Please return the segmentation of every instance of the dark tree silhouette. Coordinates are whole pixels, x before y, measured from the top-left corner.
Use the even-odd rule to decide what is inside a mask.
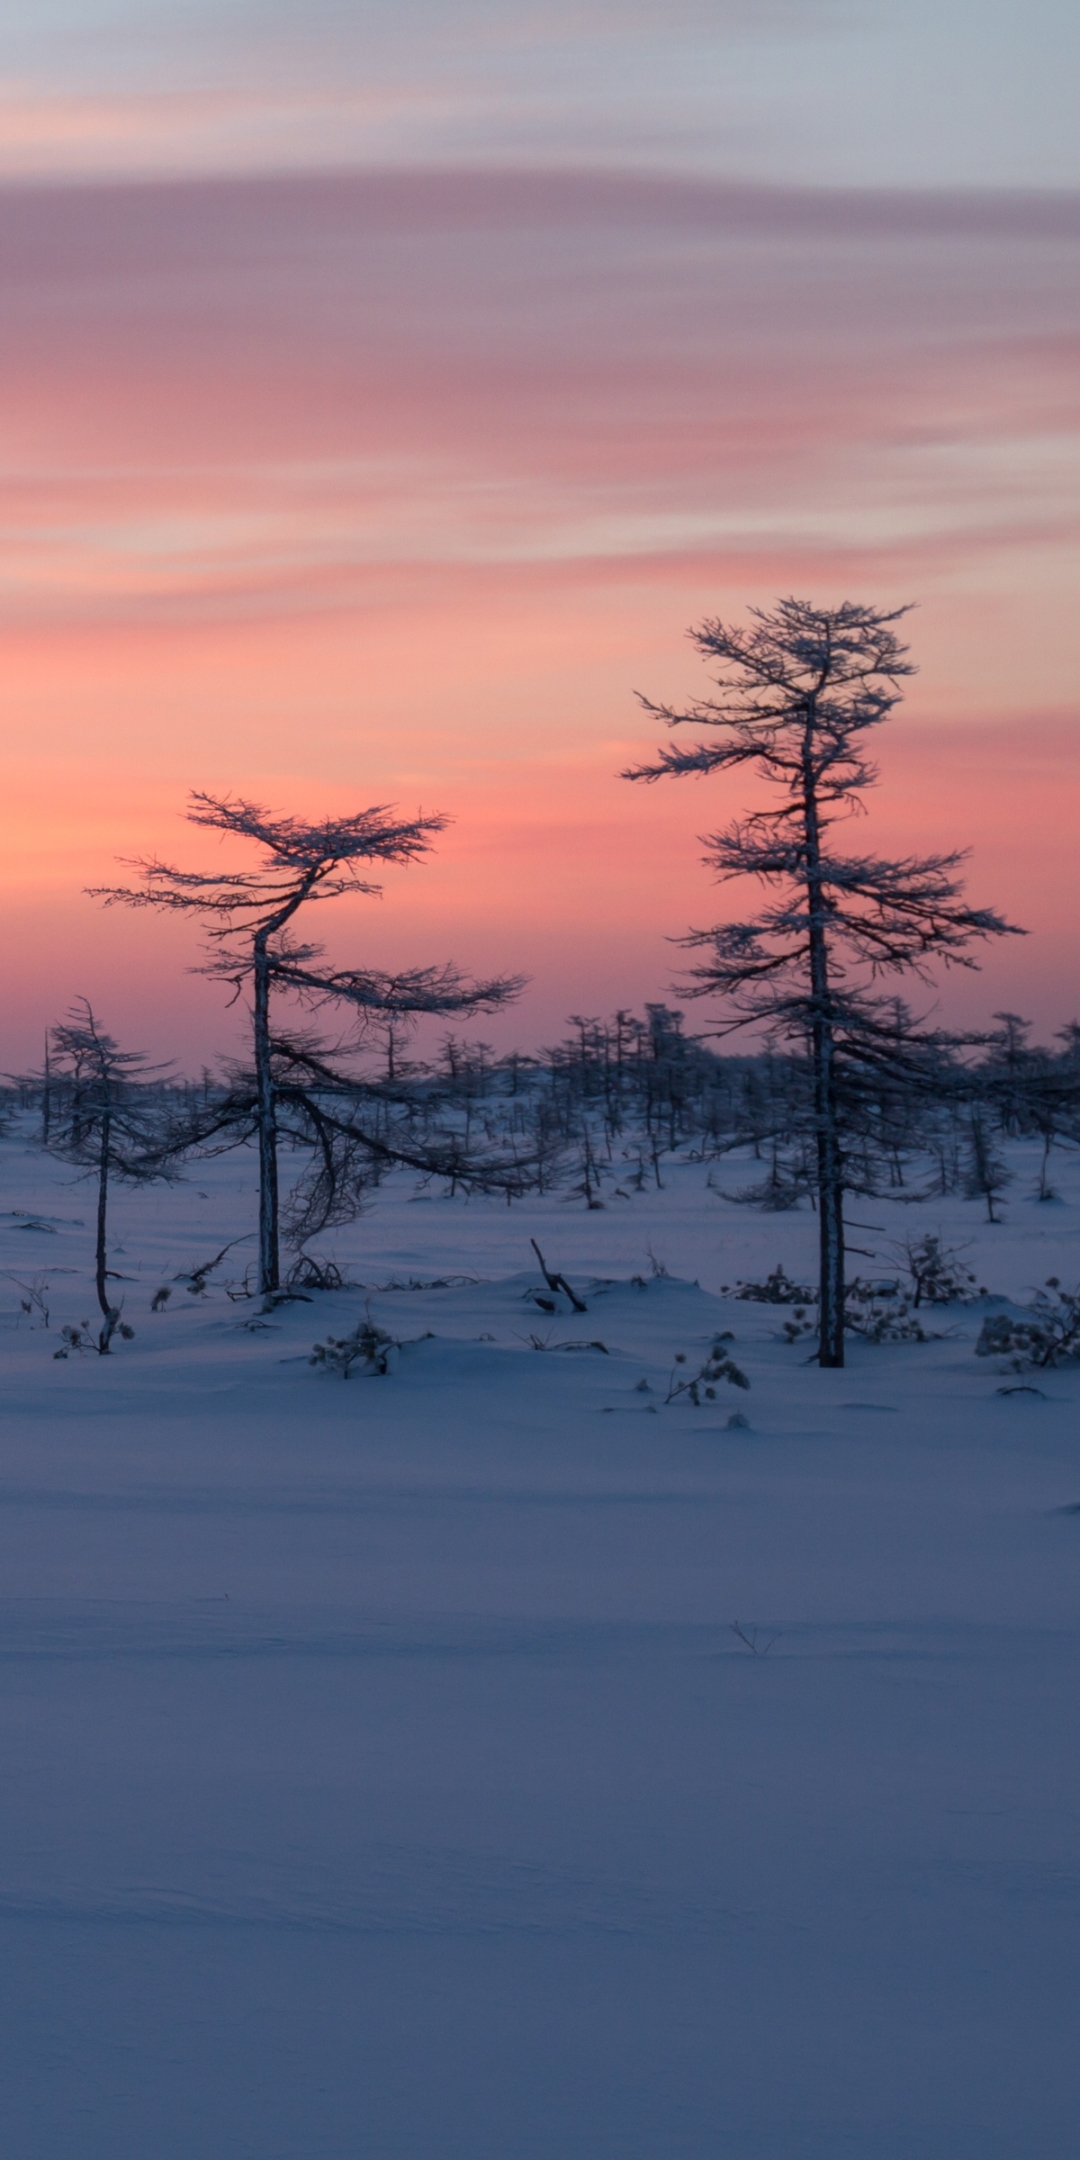
[[[335,1190],[351,1168],[351,1150],[364,1147],[364,1136],[346,1128],[347,1121],[319,1116],[318,1089],[341,1090],[342,1081],[334,1050],[318,1039],[276,1034],[272,1024],[272,992],[290,992],[311,1010],[346,1007],[360,1020],[377,1016],[384,1021],[422,1014],[456,1014],[495,1009],[517,993],[519,978],[473,983],[449,965],[394,974],[328,967],[321,946],[293,941],[289,926],[302,907],[351,893],[374,895],[381,889],[363,877],[360,866],[372,863],[406,864],[423,856],[447,821],[438,815],[400,821],[384,805],[311,825],[290,817],[273,819],[257,804],[195,792],[188,813],[190,822],[256,842],[263,853],[254,870],[187,872],[154,859],[137,861],[143,882],[137,887],[92,889],[106,903],[193,913],[208,921],[212,956],[205,971],[233,983],[236,996],[251,984],[254,1103],[246,1102],[242,1088],[232,1106],[239,1123],[250,1116],[258,1139],[260,1183],[259,1286],[264,1293],[278,1289],[280,1280],[280,1213],[278,1191],[278,1108],[284,1091],[294,1103],[303,1090],[320,1147]]]
[[[121,1309],[109,1292],[108,1241],[108,1203],[111,1182],[139,1184],[175,1175],[160,1146],[166,1118],[158,1086],[166,1068],[149,1065],[141,1053],[124,1051],[99,1026],[88,1000],[80,1000],[64,1022],[52,1029],[46,1055],[54,1101],[49,1151],[97,1179],[95,1285],[102,1321],[96,1346],[100,1354],[108,1354],[116,1330],[129,1337],[133,1331],[121,1321]]]
[[[990,909],[970,909],[961,900],[960,853],[895,860],[835,852],[832,829],[861,806],[862,793],[878,779],[865,739],[887,719],[900,698],[899,683],[914,671],[893,627],[903,614],[847,603],[831,610],[788,598],[769,611],[754,609],[746,629],[709,621],[690,634],[703,658],[719,663],[718,692],[683,711],[642,699],[645,710],[671,728],[696,727],[704,732],[693,747],[662,749],[654,763],[633,768],[623,777],[645,781],[749,767],[779,791],[779,803],[752,812],[704,841],[719,882],[752,876],[776,896],[754,916],[688,935],[681,943],[710,953],[692,972],[689,995],[721,994],[728,1000],[732,1026],[765,1025],[773,1036],[809,1052],[812,1071],[816,1193],[820,1228],[819,1362],[826,1367],[844,1362],[844,1285],[845,1097],[870,1075],[911,1073],[945,1041],[921,1032],[896,998],[876,991],[877,982],[909,970],[924,980],[933,961],[974,967],[970,944],[1015,929]]]

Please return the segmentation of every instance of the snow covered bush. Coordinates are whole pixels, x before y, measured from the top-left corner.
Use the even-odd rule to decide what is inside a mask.
[[[739,1300],[778,1305],[807,1306],[816,1302],[814,1291],[804,1285],[796,1284],[788,1278],[782,1264],[778,1264],[763,1283],[738,1280],[732,1293]],[[727,1286],[722,1286],[723,1294],[727,1294]]]
[[[902,1292],[896,1281],[871,1282],[857,1277],[845,1287],[845,1326],[849,1332],[872,1344],[922,1342],[934,1339],[913,1310],[918,1298]],[[810,1310],[803,1303],[795,1307],[793,1317],[784,1320],[783,1339],[792,1344],[816,1333],[817,1323],[812,1301],[807,1300]]]
[[[904,1291],[899,1280],[854,1279],[845,1286],[845,1325],[852,1333],[871,1343],[924,1342],[933,1338],[916,1314],[919,1306],[966,1302],[984,1293],[973,1271],[962,1263],[958,1250],[944,1244],[938,1233],[905,1240],[897,1250],[911,1287]],[[762,1283],[738,1282],[733,1295],[761,1303],[795,1306],[794,1316],[783,1323],[783,1338],[791,1344],[817,1332],[815,1293],[789,1280],[781,1264]]]
[[[871,1343],[925,1342],[931,1338],[916,1315],[913,1307],[915,1300],[900,1292],[897,1285],[874,1285],[857,1280],[846,1289],[846,1325],[851,1332]]]
[[[389,1370],[389,1353],[396,1345],[393,1338],[373,1321],[368,1313],[357,1325],[352,1334],[343,1338],[328,1337],[325,1343],[316,1344],[309,1359],[310,1364],[335,1373],[347,1380],[356,1364],[370,1375],[385,1376]]]
[[[1050,1277],[1022,1315],[1000,1312],[985,1318],[974,1352],[978,1357],[1004,1356],[1016,1373],[1035,1368],[1051,1368],[1080,1357],[1080,1288],[1070,1291],[1063,1289],[1058,1278]]]

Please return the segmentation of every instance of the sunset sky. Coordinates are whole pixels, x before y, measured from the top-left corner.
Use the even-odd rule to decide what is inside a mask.
[[[716,782],[634,790],[616,774],[655,740],[633,692],[670,700],[708,688],[684,629],[785,593],[916,605],[908,629],[920,672],[880,748],[883,777],[864,837],[894,851],[971,845],[969,892],[1031,930],[942,991],[942,1015],[979,1022],[1003,1004],[1033,1017],[1044,1035],[1080,1010],[1074,930],[1080,897],[1077,554],[1080,463],[1080,10],[1046,0],[549,0],[39,0],[0,31],[0,279],[6,1068],[24,1064],[77,993],[125,1038],[193,1069],[232,1039],[220,989],[185,971],[200,957],[192,926],[99,910],[82,889],[112,877],[114,857],[158,850],[192,865],[221,857],[180,819],[188,789],[233,790],[299,816],[393,802],[455,819],[430,863],[389,876],[383,901],[347,903],[325,927],[342,958],[527,971],[533,984],[512,1018],[481,1032],[530,1047],[557,1034],[564,1016],[667,995],[678,960],[664,938],[719,916],[696,839],[741,806]]]

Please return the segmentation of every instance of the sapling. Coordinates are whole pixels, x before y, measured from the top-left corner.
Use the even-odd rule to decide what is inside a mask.
[[[65,1324],[61,1330],[63,1346],[53,1353],[54,1360],[65,1360],[71,1351],[107,1354],[113,1333],[126,1340],[133,1340],[135,1330],[120,1318],[117,1312],[107,1338],[105,1328],[100,1329],[95,1336],[88,1319],[76,1324]]]
[[[47,1301],[51,1285],[45,1275],[39,1273],[29,1283],[13,1275],[8,1276],[22,1294],[19,1301],[20,1312],[33,1322],[36,1317],[46,1330],[50,1326],[50,1309]]]
[[[749,1389],[751,1383],[724,1346],[734,1338],[729,1331],[715,1336],[709,1354],[697,1372],[689,1376],[681,1375],[677,1368],[687,1365],[686,1353],[677,1353],[664,1404],[670,1404],[684,1395],[697,1408],[704,1401],[715,1401],[717,1385],[722,1381],[742,1389]]]
[[[893,1248],[910,1280],[913,1306],[967,1302],[984,1292],[977,1282],[977,1275],[961,1261],[961,1249],[944,1244],[939,1233],[926,1233],[921,1236],[909,1236]]]
[[[176,1177],[164,1143],[169,1117],[161,1102],[160,1078],[168,1068],[150,1065],[141,1053],[124,1051],[98,1024],[89,1002],[81,999],[66,1020],[51,1031],[53,1077],[59,1099],[51,1128],[50,1151],[96,1181],[95,1288],[102,1319],[94,1345],[99,1355],[109,1354],[114,1335],[130,1340],[134,1331],[121,1320],[121,1308],[110,1294],[110,1282],[117,1279],[108,1264],[108,1207],[111,1183],[138,1185]],[[70,1349],[90,1348],[87,1321],[77,1329],[63,1330]]]

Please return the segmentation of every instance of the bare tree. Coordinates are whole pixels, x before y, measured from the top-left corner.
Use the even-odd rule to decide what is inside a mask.
[[[280,1212],[278,1192],[278,1110],[282,1085],[298,1086],[300,1070],[325,1086],[341,1082],[330,1050],[320,1041],[275,1036],[272,1024],[272,992],[289,992],[310,1009],[346,1007],[360,1020],[378,1016],[385,1021],[423,1014],[453,1014],[495,1009],[517,993],[518,978],[473,983],[447,965],[398,973],[327,967],[322,946],[295,942],[288,927],[303,906],[353,893],[374,895],[381,889],[361,875],[367,863],[408,864],[425,854],[447,821],[438,815],[401,821],[380,805],[346,817],[309,825],[291,817],[273,819],[257,804],[195,792],[188,813],[190,822],[255,842],[263,850],[260,865],[247,871],[185,871],[152,858],[132,864],[143,874],[140,886],[92,889],[106,903],[193,913],[208,921],[212,956],[205,971],[232,983],[237,997],[250,982],[254,1089],[254,1126],[258,1141],[260,1186],[259,1285],[263,1293],[278,1289],[280,1278]],[[282,1060],[291,1068],[288,1080],[280,1072]],[[324,1123],[320,1144],[332,1132]]]
[[[969,1128],[968,1166],[963,1188],[967,1197],[984,1199],[987,1207],[987,1222],[997,1224],[1001,1219],[995,1212],[995,1205],[1012,1181],[1013,1175],[995,1147],[981,1108],[977,1106],[971,1111]]]
[[[681,942],[711,955],[691,973],[690,995],[724,994],[729,1003],[731,1028],[766,1023],[773,1034],[809,1051],[812,1072],[816,1191],[820,1231],[819,1362],[830,1368],[844,1363],[844,1090],[870,1072],[913,1070],[919,1051],[929,1055],[944,1038],[922,1035],[901,1004],[874,988],[880,980],[908,970],[925,980],[934,960],[971,967],[970,943],[1014,930],[993,911],[969,909],[961,900],[961,852],[892,861],[834,851],[831,829],[862,806],[862,793],[878,779],[864,740],[896,707],[901,679],[914,672],[893,627],[906,610],[889,613],[847,602],[831,610],[788,598],[769,611],[754,609],[747,629],[709,621],[690,634],[702,657],[719,663],[718,692],[683,711],[641,700],[647,711],[671,728],[696,727],[705,733],[692,747],[663,749],[654,763],[633,768],[623,777],[645,781],[749,767],[779,791],[779,804],[751,812],[704,842],[719,882],[751,876],[777,895],[754,916],[690,934]]]
[[[158,1086],[166,1068],[149,1065],[141,1053],[125,1051],[100,1028],[88,1000],[80,1000],[64,1022],[51,1030],[51,1084],[56,1097],[49,1151],[96,1178],[95,1288],[102,1319],[96,1347],[101,1355],[109,1354],[115,1332],[130,1336],[133,1330],[122,1323],[120,1307],[111,1295],[108,1259],[108,1205],[111,1182],[138,1184],[175,1175],[160,1150],[164,1115]]]

